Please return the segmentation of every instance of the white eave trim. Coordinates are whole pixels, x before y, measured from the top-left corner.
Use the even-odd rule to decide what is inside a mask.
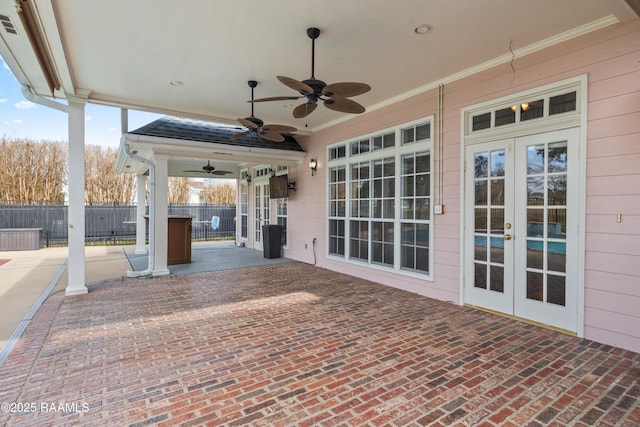
[[[124,133],[121,142],[121,147],[125,144],[130,143],[133,149],[143,152],[151,152],[172,157],[219,158],[226,161],[242,163],[261,163],[271,160],[280,164],[302,164],[307,155],[305,151],[297,151],[268,149],[257,147],[231,146],[232,145],[160,137],[128,133]]]

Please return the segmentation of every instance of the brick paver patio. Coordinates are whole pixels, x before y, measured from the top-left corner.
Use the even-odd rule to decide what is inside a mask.
[[[128,279],[92,285],[88,295],[64,298],[63,292],[54,294],[44,304],[0,370],[0,402],[7,402],[0,414],[0,425],[156,425],[375,426],[445,425],[466,426],[640,426],[640,355],[476,310],[437,301],[301,263],[286,264],[144,280]]]

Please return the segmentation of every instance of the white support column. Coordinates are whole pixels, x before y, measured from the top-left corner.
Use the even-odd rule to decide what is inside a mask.
[[[135,254],[146,254],[147,252],[145,239],[146,235],[145,231],[146,227],[145,213],[146,203],[146,175],[137,175],[137,191],[136,198],[137,210],[136,233],[136,245]]]
[[[68,97],[68,129],[69,133],[68,176],[69,205],[68,210],[68,284],[65,292],[65,296],[84,294],[88,292],[85,282],[85,181],[84,177],[85,169],[85,99]]]
[[[154,154],[155,164],[154,185],[150,185],[155,194],[153,206],[149,207],[150,213],[153,208],[154,222],[154,238],[153,242],[154,248],[154,268],[152,274],[154,276],[160,276],[170,274],[167,263],[168,245],[168,156]]]

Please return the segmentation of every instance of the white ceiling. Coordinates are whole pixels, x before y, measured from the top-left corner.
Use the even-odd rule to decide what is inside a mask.
[[[297,94],[276,80],[277,74],[303,80],[311,76],[311,41],[305,33],[310,26],[320,27],[321,33],[316,43],[315,77],[329,83],[352,81],[368,83],[373,90],[354,99],[370,110],[478,69],[511,60],[510,45],[516,56],[613,23],[638,18],[623,0],[347,0],[189,0],[30,0],[34,5],[64,89],[55,95],[61,97],[89,89],[89,101],[99,103],[224,122],[234,122],[236,118],[250,116],[248,80],[257,80],[256,98]],[[35,92],[45,96],[49,92],[22,30],[16,37],[0,28],[0,52],[21,83],[31,86]],[[326,127],[349,116],[320,107],[305,119],[293,119],[292,108],[303,101],[255,103],[255,114],[266,122],[286,124],[309,131]],[[13,0],[0,0],[0,14],[10,16],[18,28],[22,29]],[[429,34],[419,35],[414,32],[415,26],[427,23],[434,28]],[[172,86],[171,81],[180,81],[184,85]]]

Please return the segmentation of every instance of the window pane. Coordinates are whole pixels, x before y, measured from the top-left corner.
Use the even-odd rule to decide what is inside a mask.
[[[482,236],[475,236],[474,241],[474,259],[480,261],[487,261],[487,238]]]
[[[576,110],[576,91],[564,94],[550,97],[549,102],[549,114],[551,115]]]
[[[487,289],[487,266],[484,264],[475,263],[474,266],[475,267],[474,272],[474,287],[478,288]]]
[[[393,133],[389,133],[384,135],[383,138],[383,144],[385,149],[390,148],[395,146],[395,132]]]
[[[430,196],[430,177],[429,173],[424,175],[420,175],[416,176],[416,181],[415,196]]]
[[[475,183],[475,205],[487,205],[488,197],[487,193],[488,193],[487,187],[489,182],[485,180],[477,180]]]
[[[543,116],[544,106],[544,100],[538,100],[536,101],[529,102],[521,105],[521,109],[520,120],[523,121],[529,120],[541,117]]]
[[[496,238],[492,237],[490,240],[491,247],[490,252],[490,262],[495,263],[504,264],[504,238]]]
[[[373,143],[373,150],[381,150],[383,147],[382,140],[382,136],[377,136],[373,138],[372,137]]]
[[[415,203],[415,215],[414,219],[423,220],[428,220],[430,217],[430,198],[416,198]]]
[[[413,143],[415,140],[415,131],[413,127],[405,129],[402,130],[402,144],[406,144]]]
[[[508,124],[515,123],[516,115],[516,110],[511,107],[495,111],[495,126],[500,126]]]
[[[547,302],[563,306],[565,305],[566,295],[565,276],[547,275]]]
[[[527,272],[527,284],[526,288],[527,292],[527,299],[530,299],[539,301],[543,301],[543,274],[534,272]]]
[[[548,149],[548,173],[561,172],[567,172],[567,142],[561,142],[557,143],[549,144]]]
[[[474,178],[483,178],[488,176],[488,153],[476,153],[474,156]]]
[[[490,282],[489,286],[490,290],[498,292],[504,292],[504,267],[500,266],[490,265]]]
[[[567,205],[567,178],[565,174],[560,176],[550,176],[548,179],[547,189],[548,193],[548,205]]]
[[[504,208],[491,208],[490,212],[491,214],[491,234],[504,234]]]
[[[544,209],[527,209],[527,236],[532,237],[543,237],[544,225]]]
[[[528,177],[527,180],[527,190],[528,206],[539,206],[544,205],[544,177]]]
[[[496,177],[501,177],[505,175],[505,151],[503,150],[491,151],[491,176]]]
[[[479,115],[473,116],[472,121],[472,131],[476,131],[484,129],[487,129],[491,127],[491,113],[485,113]]]
[[[545,145],[538,145],[536,146],[529,146],[527,149],[527,174],[540,174],[544,172],[544,155]]]
[[[414,196],[414,177],[412,174],[411,176],[407,176],[403,177],[402,182],[403,183],[402,188],[402,195],[403,197],[407,197]]]
[[[416,155],[415,160],[415,172],[418,173],[425,173],[430,171],[430,157],[429,153],[420,153]]]
[[[535,240],[527,240],[527,267],[535,269],[543,269],[543,254],[544,242]]]
[[[415,245],[423,247],[429,247],[429,224],[416,224]]]
[[[405,155],[407,156],[403,156],[403,161],[402,166],[403,164],[402,174],[412,174],[415,172],[414,165],[414,157],[411,155]]]
[[[491,189],[491,206],[500,206],[504,205],[504,179],[494,179],[490,181]]]
[[[416,127],[416,139],[417,141],[429,139],[430,137],[430,124],[426,124],[420,125]]]
[[[547,237],[557,239],[566,239],[566,226],[567,222],[566,213],[566,209],[548,209],[547,218]]]
[[[475,208],[475,233],[487,233],[487,224],[488,216],[486,208]]]
[[[405,219],[414,219],[414,200],[412,199],[402,199],[402,218]]]
[[[548,242],[547,263],[547,269],[551,271],[560,272],[566,272],[566,243],[560,242]]]
[[[427,272],[429,271],[429,252],[427,248],[417,248],[415,258],[416,270]]]

